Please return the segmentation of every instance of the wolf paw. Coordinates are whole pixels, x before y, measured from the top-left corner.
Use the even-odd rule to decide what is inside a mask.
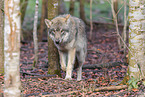
[[[69,77],[65,77],[66,80],[71,80],[73,79]]]
[[[77,81],[81,81],[82,79],[81,78],[77,78]]]

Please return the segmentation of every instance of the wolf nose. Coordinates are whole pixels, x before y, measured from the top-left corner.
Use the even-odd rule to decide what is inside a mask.
[[[58,44],[61,42],[59,40],[55,40],[55,43]]]

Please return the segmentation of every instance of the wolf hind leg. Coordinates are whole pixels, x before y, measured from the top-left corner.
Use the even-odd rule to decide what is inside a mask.
[[[82,68],[84,61],[85,63],[86,52],[82,50],[80,51],[79,51],[76,53],[78,61],[78,65],[79,65],[77,69],[77,78],[78,82],[80,80],[82,80]]]
[[[80,65],[77,69],[77,81],[82,80],[82,65]]]
[[[59,55],[60,59],[61,69],[64,71],[66,71],[66,57],[67,55],[63,52],[59,51]]]
[[[70,80],[72,79],[72,73],[74,65],[75,59],[76,49],[74,48],[68,51],[68,60],[66,72],[66,76],[65,79]]]

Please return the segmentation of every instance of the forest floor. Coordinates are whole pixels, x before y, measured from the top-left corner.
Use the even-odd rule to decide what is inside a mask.
[[[145,87],[141,86],[140,89],[137,89],[127,90],[127,88],[118,90],[116,90],[96,91],[96,88],[110,86],[121,85],[121,82],[126,74],[127,68],[128,68],[128,64],[124,63],[124,57],[123,50],[119,50],[118,48],[117,39],[117,35],[116,35],[114,30],[108,30],[104,26],[103,30],[102,28],[97,28],[99,29],[93,31],[92,40],[88,40],[88,52],[86,60],[84,66],[88,66],[89,65],[93,67],[96,64],[98,67],[92,69],[88,69],[84,68],[82,74],[82,80],[80,81],[76,81],[76,70],[73,71],[73,80],[69,81],[68,80],[64,80],[65,74],[65,72],[61,71],[61,77],[60,77],[56,75],[49,75],[47,74],[48,70],[48,46],[47,42],[39,42],[39,62],[36,68],[32,68],[33,62],[34,57],[33,44],[32,42],[26,43],[22,43],[21,46],[21,52],[20,67],[22,88],[22,93],[23,97],[36,97],[40,96],[45,97],[47,96],[41,96],[44,95],[55,97],[63,96],[64,97],[73,97],[77,96],[82,97],[80,96],[87,97],[129,97],[138,95],[142,94],[145,90]],[[0,93],[3,93],[4,80],[4,76],[0,75]],[[101,65],[105,63],[108,65],[104,65]],[[109,65],[110,63],[112,66]]]

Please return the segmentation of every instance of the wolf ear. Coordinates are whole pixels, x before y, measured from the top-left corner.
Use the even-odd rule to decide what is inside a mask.
[[[45,23],[49,29],[50,27],[52,23],[53,22],[47,19],[45,19]]]
[[[66,23],[67,21],[70,16],[70,14],[68,14],[65,18]]]

